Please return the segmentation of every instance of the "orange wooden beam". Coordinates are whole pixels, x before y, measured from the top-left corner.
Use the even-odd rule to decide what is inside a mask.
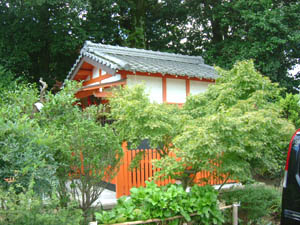
[[[93,94],[94,96],[99,98],[102,97],[111,97],[112,96],[112,92],[94,92]]]
[[[118,70],[117,72],[118,74],[135,75],[150,76],[159,77],[163,77],[177,79],[187,79],[199,81],[215,83],[215,81],[214,79],[200,78],[195,77],[183,76],[168,74],[157,73],[143,72],[135,72],[123,70]]]
[[[76,75],[83,75],[87,76],[92,75],[92,70],[82,69],[80,69],[77,73]]]
[[[100,76],[96,78],[90,80],[83,83],[83,87],[84,86],[97,82],[99,82],[105,79],[112,77],[112,75],[110,74],[105,74],[107,75]]]
[[[75,97],[79,99],[90,96],[91,95],[93,95],[94,91],[95,90],[92,90],[88,91],[80,91],[75,94]]]
[[[167,102],[167,90],[166,77],[162,77],[162,88],[163,94],[162,92],[163,96],[163,101],[164,103]]]
[[[126,80],[121,80],[121,81],[113,83],[101,84],[101,87],[105,88],[110,87],[124,85],[126,84]]]
[[[73,79],[76,80],[85,80],[88,76],[92,76],[92,70],[87,69],[83,69],[81,68],[74,77]]]
[[[190,81],[188,78],[186,81],[186,96],[189,96],[190,94]]]
[[[126,84],[126,81],[124,80],[122,80],[118,82],[106,83],[101,84],[93,86],[94,87],[88,87],[84,88],[83,86],[82,92],[83,91],[95,90],[101,88],[105,88],[109,87],[118,86]]]

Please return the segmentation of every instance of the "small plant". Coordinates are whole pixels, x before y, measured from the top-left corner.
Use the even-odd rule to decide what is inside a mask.
[[[83,218],[82,212],[79,208],[75,203],[71,203],[65,208],[59,208],[59,200],[56,195],[57,194],[52,194],[50,197],[44,198],[36,194],[33,190],[31,185],[28,190],[18,193],[12,187],[8,190],[3,191],[1,188],[0,193],[0,224],[21,225],[31,225],[35,224],[44,225],[80,225]]]
[[[201,222],[201,224],[221,224],[223,217],[217,206],[217,193],[211,186],[200,187],[196,185],[192,187],[190,192],[186,192],[182,187],[183,186],[173,184],[162,187],[158,187],[154,182],[148,182],[146,187],[134,188],[131,189],[131,198],[123,197],[119,199],[116,207],[110,211],[104,211],[95,214],[99,223],[106,224],[118,223],[127,221],[146,220],[155,218],[160,219],[168,218],[179,215],[183,216],[183,220],[188,222],[192,221],[197,222]],[[179,224],[181,220],[175,220],[173,221],[169,221],[169,224]],[[193,213],[197,213],[197,216],[191,217],[189,216]]]
[[[239,217],[243,222],[243,224],[262,224],[261,221],[267,217],[271,220],[275,220],[279,218],[281,209],[281,194],[279,190],[273,187],[264,185],[247,185],[243,188],[234,188],[228,191],[221,193],[219,197],[221,201],[225,201],[226,204],[232,204],[235,202],[240,202],[239,213]]]

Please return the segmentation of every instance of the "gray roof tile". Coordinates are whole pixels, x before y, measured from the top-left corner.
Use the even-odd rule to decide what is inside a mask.
[[[196,77],[201,78],[216,79],[218,76],[216,70],[211,66],[205,64],[201,56],[190,56],[171,53],[166,53],[155,51],[108,45],[97,44],[87,41],[86,42],[80,53],[81,53],[71,70],[67,78],[71,77],[82,57],[87,57],[94,61],[104,65],[114,70],[123,70],[156,73],[168,74],[182,76]]]

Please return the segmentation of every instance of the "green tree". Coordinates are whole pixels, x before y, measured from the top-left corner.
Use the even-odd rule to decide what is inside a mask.
[[[106,186],[106,182],[110,182],[116,174],[122,154],[121,142],[111,126],[103,126],[97,122],[99,107],[92,107],[82,110],[75,105],[77,100],[74,95],[80,86],[72,82],[66,82],[64,88],[55,95],[50,92],[41,93],[45,99],[43,107],[39,113],[34,110],[34,104],[41,99],[38,90],[35,86],[20,83],[12,89],[3,91],[0,103],[0,175],[0,184],[6,188],[13,185],[21,191],[27,190],[30,181],[34,180],[34,190],[41,194],[49,194],[54,186],[59,194],[61,206],[68,206],[71,197],[78,202],[80,208],[82,209],[86,224],[91,212],[91,207],[98,199]],[[7,178],[14,178],[14,182],[9,184],[3,180]]]
[[[184,6],[183,1],[179,0],[163,0],[161,1],[155,1],[156,3],[152,3],[148,4],[146,14],[146,21],[145,19],[146,27],[145,32],[146,44],[146,48],[157,51],[178,53],[182,53],[186,54],[187,52],[185,49],[184,41],[188,34],[189,28],[188,8]],[[194,46],[195,49],[199,46]]]
[[[110,99],[110,112],[108,116],[116,121],[113,124],[115,130],[122,140],[130,142],[132,147],[136,147],[145,139],[149,140],[150,146],[158,150],[160,155],[163,157],[168,155],[173,138],[177,135],[181,128],[184,117],[179,115],[180,110],[177,106],[165,104],[151,103],[147,95],[144,91],[144,85],[136,85],[133,89],[125,87],[114,92],[114,97]]]
[[[2,93],[4,96],[4,93],[8,90],[15,88],[17,84],[16,83],[15,79],[15,75],[10,71],[5,68],[1,65],[0,66],[0,95],[1,99],[5,97],[3,96],[2,98]]]
[[[86,9],[86,1],[72,0],[74,1],[53,1],[43,0],[35,1],[31,0],[27,1],[5,0],[0,2],[0,63],[19,76],[26,77],[29,81],[33,81],[37,82],[41,76],[51,85],[57,80],[63,80],[77,57],[77,52],[87,37],[84,31],[81,27],[81,20],[80,16]]]
[[[118,5],[116,0],[88,0],[88,9],[84,17],[86,19],[82,23],[84,29],[88,36],[87,37],[88,39],[97,43],[109,44],[114,45],[123,45],[125,37],[125,32],[123,26],[121,25],[122,11],[122,7]],[[126,2],[122,1],[121,2],[126,5]]]
[[[40,113],[35,115],[39,124],[45,132],[53,137],[55,146],[52,150],[53,158],[57,162],[58,166],[55,174],[59,181],[59,185],[58,189],[63,207],[67,205],[70,197],[77,200],[84,214],[85,219],[84,223],[86,223],[90,215],[92,206],[98,199],[106,186],[105,182],[109,182],[113,179],[117,172],[119,163],[123,153],[120,139],[115,133],[112,127],[107,125],[103,126],[97,122],[97,118],[99,107],[90,107],[84,110],[75,105],[77,101],[74,95],[80,86],[74,82],[66,82],[64,87],[60,92],[55,95],[48,93],[45,97],[45,103]]]
[[[116,131],[122,140],[130,142],[136,147],[145,139],[149,139],[150,147],[158,149],[163,159],[156,161],[154,165],[162,169],[156,176],[168,176],[181,180],[185,186],[193,182],[193,175],[203,170],[211,171],[214,177],[221,177],[224,181],[230,178],[238,179],[244,182],[251,180],[254,175],[278,175],[283,167],[285,155],[283,151],[295,127],[283,117],[283,110],[279,103],[282,89],[275,83],[271,83],[269,79],[256,71],[252,61],[245,61],[236,64],[233,69],[229,71],[218,69],[220,76],[215,85],[210,86],[206,93],[189,97],[183,108],[164,104],[151,103],[144,91],[142,86],[137,86],[133,89],[127,88],[121,89],[114,93],[114,97],[110,101],[110,117],[115,120],[114,125]],[[177,157],[165,157],[170,153]]]
[[[282,116],[290,121],[294,124],[297,129],[300,127],[300,98],[299,94],[296,94],[294,95],[290,93],[287,93],[285,97],[281,97],[280,100],[280,106],[282,110]]]
[[[281,86],[288,88],[288,91],[296,91],[292,88],[300,83],[286,76],[289,69],[290,69],[299,62],[299,42],[300,38],[299,27],[299,18],[300,2],[295,0],[287,1],[281,0],[277,1],[265,0],[261,1],[251,0],[243,0],[233,1],[217,0],[211,1],[203,0],[199,1],[193,0],[187,0],[185,5],[189,10],[189,23],[191,27],[187,35],[186,50],[191,54],[199,54],[203,56],[208,64],[214,64],[223,68],[230,69],[237,60],[254,59],[255,66],[261,73],[266,75],[274,82],[279,82]]]
[[[33,187],[37,194],[46,193],[50,191],[54,181],[53,176],[56,170],[57,166],[52,154],[53,140],[50,135],[45,135],[45,131],[39,127],[37,121],[32,119],[33,113],[33,105],[38,99],[38,92],[35,86],[25,84],[21,82],[17,83],[10,79],[9,73],[0,71],[0,75],[7,78],[6,82],[7,86],[1,87],[0,96],[0,160],[0,184],[4,190],[12,186],[21,191],[22,187],[26,190],[31,180],[34,180],[35,185]],[[10,178],[11,183],[7,182]]]
[[[271,83],[269,79],[263,76],[255,70],[252,62],[245,61],[236,64],[233,69],[229,71],[218,69],[220,76],[215,85],[210,86],[206,93],[189,97],[183,109],[184,113],[190,115],[191,119],[186,121],[182,131],[173,140],[174,148],[171,150],[177,157],[166,157],[156,162],[155,165],[163,170],[158,175],[165,175],[177,179],[182,180],[185,186],[193,182],[193,175],[199,171],[206,170],[221,178],[225,181],[229,178],[238,179],[243,182],[251,180],[254,174],[266,175],[267,174],[278,174],[281,170],[284,163],[284,155],[282,151],[286,146],[295,127],[285,119],[281,118],[281,110],[278,103],[280,92],[277,84]]]

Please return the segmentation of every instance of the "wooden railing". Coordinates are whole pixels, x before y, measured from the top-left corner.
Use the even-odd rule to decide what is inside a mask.
[[[158,154],[157,150],[153,149],[133,150],[128,150],[126,142],[123,146],[124,155],[122,164],[121,165],[119,171],[117,175],[112,182],[116,185],[116,194],[117,198],[118,198],[124,195],[130,195],[130,189],[133,187],[138,187],[146,185],[145,181],[148,181],[156,172],[161,169],[154,168],[151,162],[154,159],[160,159],[160,155]],[[205,179],[207,180],[207,182],[198,184],[203,185],[208,184],[213,185],[222,184],[223,182],[221,179],[213,178],[209,172],[203,171],[196,174],[195,179],[197,181]],[[139,165],[136,169],[130,169],[130,164],[134,158],[140,151],[145,151],[145,152]],[[156,181],[157,186],[162,186],[171,183],[175,183],[175,180],[170,179]],[[227,183],[231,183],[236,182],[232,180],[228,180]]]

